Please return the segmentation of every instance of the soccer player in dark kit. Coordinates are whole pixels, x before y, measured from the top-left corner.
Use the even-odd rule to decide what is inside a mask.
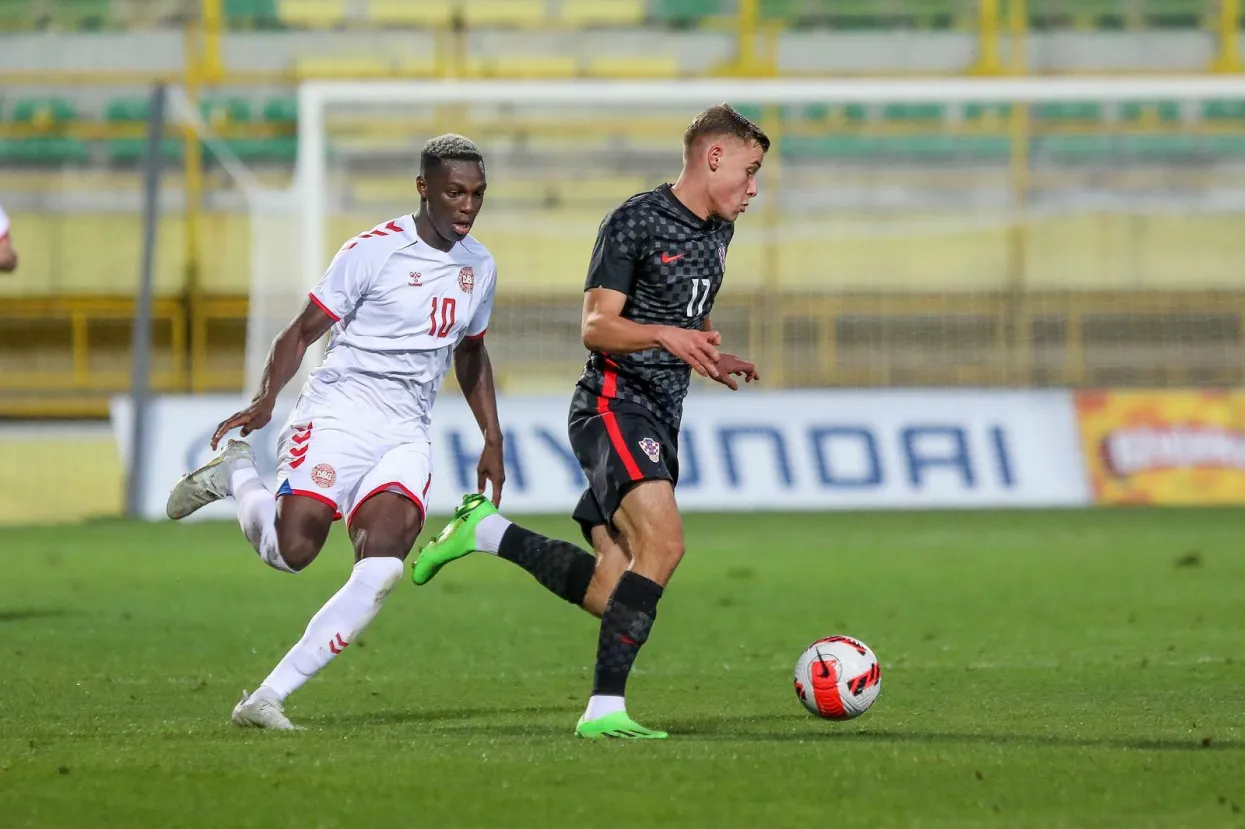
[[[759,127],[724,103],[698,115],[684,133],[683,170],[676,182],[630,198],[606,217],[600,228],[587,274],[581,336],[590,355],[573,394],[569,416],[569,439],[589,485],[572,513],[595,550],[595,558],[574,544],[538,535],[504,518],[482,494],[468,494],[449,525],[421,551],[412,573],[415,584],[427,584],[445,564],[474,552],[494,553],[529,571],[547,589],[601,619],[592,696],[575,732],[584,738],[665,738],[668,734],[639,725],[627,714],[623,693],[630,670],[656,619],[658,603],[684,552],[683,530],[673,490],[678,480],[677,435],[692,370],[737,390],[736,375],[748,382],[759,378],[753,364],[718,350],[721,340],[709,321],[715,297],[722,283],[735,221],[757,194],[757,175],[771,142]]]

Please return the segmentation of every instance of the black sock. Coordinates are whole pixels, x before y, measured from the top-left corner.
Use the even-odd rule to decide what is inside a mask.
[[[574,544],[536,534],[516,524],[511,524],[503,534],[498,547],[498,556],[516,564],[528,572],[545,587],[556,595],[575,605],[582,605],[595,567],[595,557]]]
[[[623,574],[602,615],[592,695],[624,696],[627,680],[636,656],[649,635],[657,614],[657,604],[663,593],[663,588],[656,583],[634,572],[628,571]]]

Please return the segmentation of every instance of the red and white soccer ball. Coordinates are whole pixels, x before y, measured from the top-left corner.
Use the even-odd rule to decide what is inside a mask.
[[[880,667],[876,656],[868,646],[856,639],[845,636],[832,636],[816,641],[806,649],[797,662],[794,673],[794,685],[797,696],[806,708],[817,717],[833,720],[848,720],[860,716],[875,702],[881,691]]]

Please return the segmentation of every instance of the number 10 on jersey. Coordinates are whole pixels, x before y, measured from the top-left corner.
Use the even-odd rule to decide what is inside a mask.
[[[434,296],[431,301],[430,328],[430,335],[434,337],[443,338],[447,337],[456,320],[456,299],[448,297],[443,299]]]

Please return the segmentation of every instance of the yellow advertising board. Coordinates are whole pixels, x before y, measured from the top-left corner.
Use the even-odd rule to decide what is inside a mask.
[[[1214,391],[1099,391],[1077,393],[1076,404],[1087,475],[1096,504],[1245,504],[1245,393]]]

